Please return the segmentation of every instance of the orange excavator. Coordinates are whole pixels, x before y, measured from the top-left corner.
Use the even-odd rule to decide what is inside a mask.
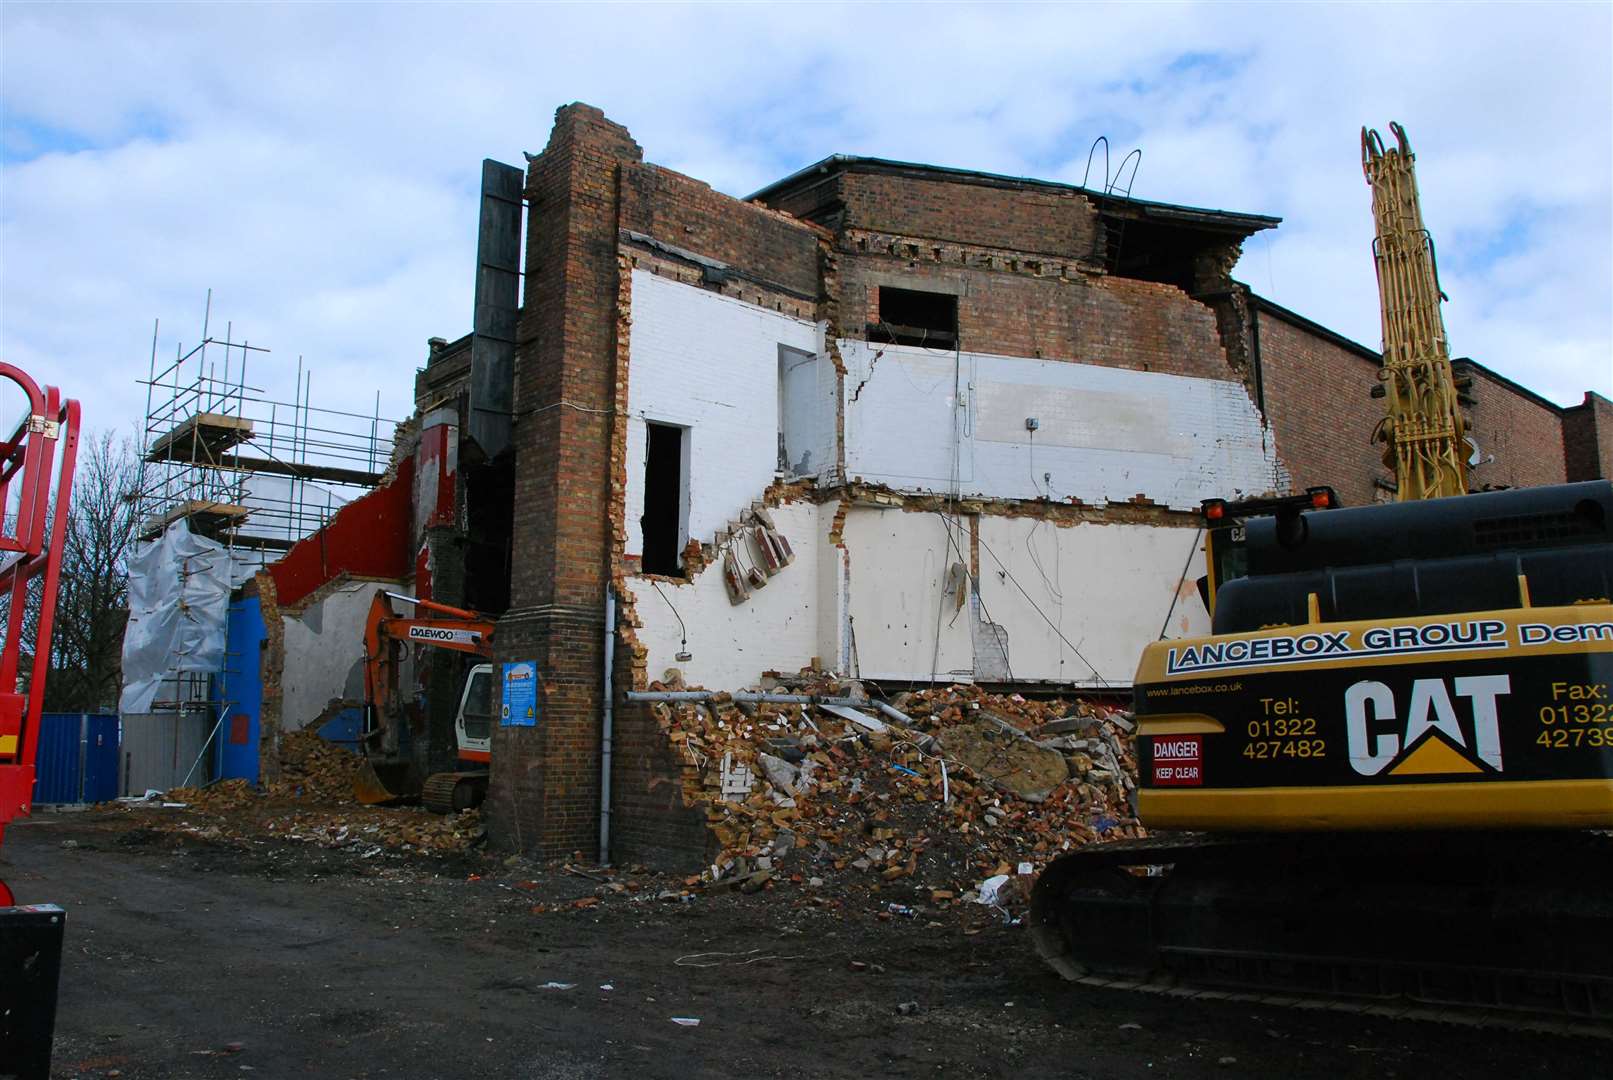
[[[417,710],[398,693],[399,673],[411,645],[454,651],[490,662],[495,620],[477,612],[381,590],[374,595],[365,630],[365,675],[366,715],[363,739],[366,761],[354,781],[355,798],[366,804],[394,803],[417,797],[433,812],[450,813],[472,808],[483,802],[487,789],[491,741],[492,663],[475,663],[467,673],[459,695],[454,728],[459,769],[424,776],[415,757],[405,751],[404,740],[414,736],[410,718]],[[393,608],[394,601],[414,606],[414,615],[401,615]]]

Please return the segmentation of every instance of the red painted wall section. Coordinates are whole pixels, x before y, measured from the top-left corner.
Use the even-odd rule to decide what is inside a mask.
[[[434,599],[432,584],[429,545],[422,541],[419,546],[414,565],[414,586],[413,595],[418,598],[428,600]]]
[[[451,424],[436,424],[423,429],[416,454],[415,493],[415,533],[418,538],[427,529],[435,527],[453,527],[456,522],[456,487],[458,459],[458,426]]]
[[[304,538],[268,569],[276,585],[278,602],[282,607],[294,604],[343,572],[358,577],[405,579],[413,572],[413,546],[410,540],[414,467],[413,458],[404,458],[391,481],[343,507],[322,529]]]

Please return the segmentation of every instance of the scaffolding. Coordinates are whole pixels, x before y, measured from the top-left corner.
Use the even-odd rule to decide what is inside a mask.
[[[209,289],[199,342],[189,347],[177,343],[171,360],[158,359],[160,322],[154,322],[148,378],[141,380],[147,399],[142,438],[144,469],[138,493],[137,540],[154,541],[172,524],[183,520],[191,532],[220,542],[230,561],[232,584],[238,584],[324,525],[342,506],[379,485],[391,463],[395,423],[380,416],[380,391],[369,414],[312,405],[313,372],[299,355],[289,401],[249,381],[249,366],[257,382],[285,381],[260,377],[271,349],[236,338],[233,324],[227,322],[222,337],[215,336]],[[173,694],[161,694],[153,707],[159,711],[209,708],[209,676],[181,674],[173,677]]]

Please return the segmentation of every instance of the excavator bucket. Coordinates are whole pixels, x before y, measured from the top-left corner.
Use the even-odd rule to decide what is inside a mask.
[[[371,805],[395,804],[418,797],[422,788],[417,773],[412,764],[405,762],[388,762],[376,763],[366,759],[354,776],[353,789],[355,799],[362,804]]]

